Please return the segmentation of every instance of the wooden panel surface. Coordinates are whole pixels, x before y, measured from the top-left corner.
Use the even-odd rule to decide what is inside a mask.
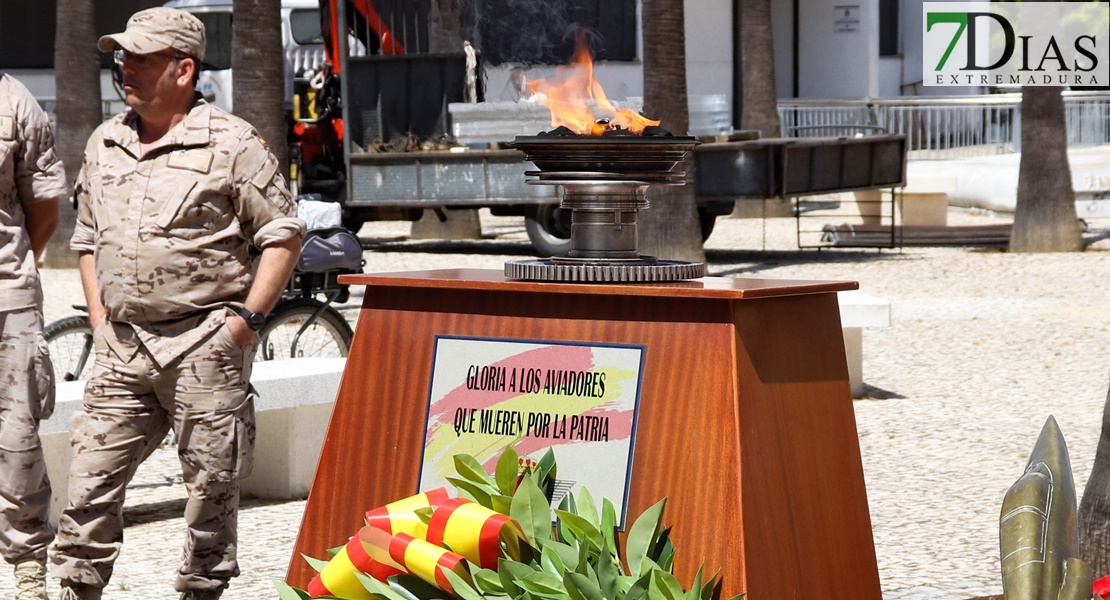
[[[751,549],[746,568],[760,576],[748,577],[749,598],[782,598],[791,589],[801,597],[806,589],[822,598],[881,599],[861,461],[839,319],[836,296],[827,294],[734,303],[738,344],[739,409],[744,544]]]
[[[324,557],[324,550],[341,544],[361,526],[364,511],[416,492],[435,335],[445,335],[599,343],[644,344],[646,351],[628,511],[630,519],[662,497],[669,497],[666,514],[678,553],[677,574],[687,586],[703,559],[709,573],[722,568],[725,594],[761,590],[756,599],[807,595],[812,579],[829,579],[828,568],[845,574],[841,591],[822,586],[822,598],[879,598],[879,589],[846,372],[835,293],[750,299],[553,293],[498,289],[431,289],[420,286],[369,286],[289,571],[289,582],[302,587],[313,574],[299,555]],[[827,500],[856,506],[829,506]]]

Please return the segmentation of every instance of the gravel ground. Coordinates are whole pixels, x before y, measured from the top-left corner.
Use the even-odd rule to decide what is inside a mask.
[[[1108,382],[1110,327],[1110,220],[1091,220],[1085,237],[1089,250],[1079,253],[1020,255],[993,249],[953,248],[907,248],[899,250],[798,250],[795,219],[721,219],[706,244],[708,271],[712,276],[855,280],[863,292],[892,301],[893,326],[864,330],[865,398],[854,402],[884,599],[964,599],[1001,592],[996,524],[1003,493],[1019,475],[1045,418],[1054,414],[1068,442],[1075,478],[1080,494],[1091,469]],[[179,547],[182,492],[173,456],[159,451],[141,470],[128,501],[129,529],[108,598],[166,598]],[[521,220],[482,215],[483,240],[409,241],[407,223],[368,223],[360,233],[366,244],[367,272],[450,267],[502,268],[504,261],[531,255]],[[275,596],[268,578],[284,576],[304,502],[248,503],[242,512],[240,556],[244,573],[224,597],[231,600]],[[44,271],[47,321],[75,313],[68,305],[82,300],[75,270]],[[1008,217],[951,209],[949,224],[1008,223]],[[347,313],[353,318],[362,293],[354,292]],[[10,574],[1,573],[0,589],[10,589]]]

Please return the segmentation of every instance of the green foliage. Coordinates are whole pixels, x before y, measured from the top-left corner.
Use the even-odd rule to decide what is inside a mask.
[[[453,459],[458,476],[449,479],[464,496],[492,510],[513,517],[526,537],[518,554],[505,545],[496,571],[470,565],[471,583],[451,570],[441,569],[459,600],[715,600],[720,594],[719,573],[705,582],[701,568],[687,590],[672,573],[675,551],[667,527],[662,526],[666,498],[637,516],[628,532],[625,561],[618,554],[615,507],[608,499],[602,499],[601,509],[586,489],[562,499],[557,510],[552,509],[550,498],[556,474],[555,454],[549,449],[533,468],[520,469],[518,452],[511,445],[501,454],[491,477],[472,456],[458,455]],[[359,579],[376,600],[435,600],[451,597],[412,576],[391,576],[386,584],[360,575]],[[302,600],[295,590],[282,583],[278,586],[282,600]]]

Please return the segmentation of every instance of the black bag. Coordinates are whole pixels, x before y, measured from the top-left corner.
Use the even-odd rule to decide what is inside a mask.
[[[339,227],[333,228],[309,230],[303,240],[301,252],[296,269],[303,272],[319,272],[337,270],[362,270],[362,249],[358,238],[347,229]]]

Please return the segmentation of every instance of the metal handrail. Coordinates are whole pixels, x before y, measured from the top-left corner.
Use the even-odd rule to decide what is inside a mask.
[[[979,155],[1014,153],[1021,150],[1020,127],[1021,93],[1008,93],[980,96],[919,97],[870,99],[792,100],[779,102],[779,112],[783,135],[816,135],[823,129],[877,128],[907,136],[911,158],[937,159]],[[1086,146],[1110,144],[1110,93],[1069,91],[1064,94],[1068,146]]]

